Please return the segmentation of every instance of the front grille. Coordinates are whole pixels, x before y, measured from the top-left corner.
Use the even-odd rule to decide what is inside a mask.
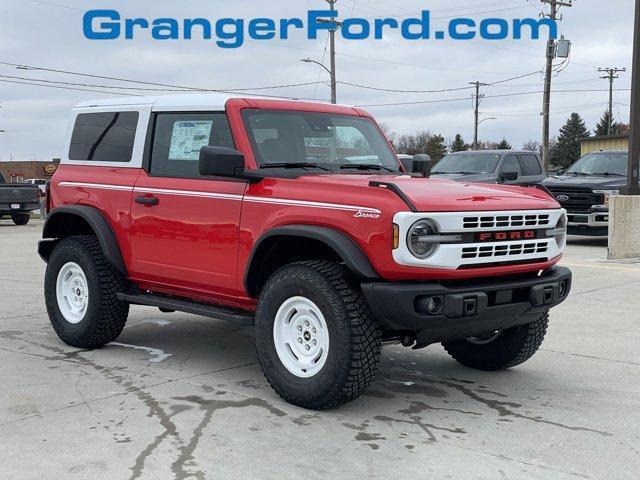
[[[464,247],[462,250],[462,258],[464,259],[505,257],[536,254],[546,253],[548,249],[548,241],[540,242],[517,242],[506,245],[493,245]]]
[[[601,194],[596,194],[590,188],[570,187],[548,187],[549,190],[562,206],[564,208],[569,212],[587,212],[591,210],[592,206],[597,205],[602,205],[604,202],[604,196]],[[568,197],[568,200],[560,200],[557,198],[563,196]]]
[[[524,214],[520,215],[490,215],[482,216],[464,217],[463,222],[463,229],[494,228],[498,228],[537,227],[542,227],[550,225],[550,216],[547,214]]]

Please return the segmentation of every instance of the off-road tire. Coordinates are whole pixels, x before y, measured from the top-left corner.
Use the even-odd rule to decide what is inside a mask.
[[[14,224],[21,226],[26,225],[28,224],[30,219],[30,215],[28,214],[12,214],[11,217]]]
[[[260,365],[267,380],[274,390],[287,402],[307,409],[320,410],[332,408],[351,401],[361,395],[375,376],[380,358],[381,346],[381,330],[356,282],[352,279],[349,271],[342,265],[328,261],[305,261],[288,265],[275,272],[269,279],[261,292],[255,318],[255,342]],[[310,378],[299,378],[285,368],[276,351],[274,337],[274,323],[277,311],[286,300],[296,296],[303,296],[314,302],[319,308],[326,321],[329,334],[329,346],[326,362],[320,371]]]
[[[113,341],[121,334],[128,316],[129,304],[117,300],[117,293],[125,290],[127,282],[123,276],[106,261],[98,240],[93,236],[73,236],[61,240],[53,251],[49,259],[45,275],[45,301],[50,321],[59,338],[68,345],[79,348],[94,349]],[[61,313],[56,296],[56,284],[59,271],[67,262],[74,262],[82,268],[87,280],[89,295],[89,301],[86,313],[80,322],[76,324],[68,322]]]
[[[543,341],[547,330],[549,318],[547,311],[537,321],[502,331],[499,336],[489,343],[485,344],[474,344],[465,339],[441,343],[446,350],[457,362],[474,369],[488,371],[498,371],[520,365],[529,359],[537,352]]]

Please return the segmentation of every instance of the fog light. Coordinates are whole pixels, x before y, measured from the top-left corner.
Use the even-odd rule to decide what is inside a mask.
[[[559,297],[562,298],[565,296],[567,289],[567,282],[565,281],[561,281],[559,287]]]
[[[417,300],[416,305],[418,312],[421,313],[431,315],[437,315],[442,313],[443,305],[443,298],[438,296],[431,297],[421,297]]]

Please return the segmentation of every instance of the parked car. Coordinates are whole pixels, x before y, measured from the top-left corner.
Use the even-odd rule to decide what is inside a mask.
[[[25,225],[29,222],[30,216],[30,212],[40,207],[39,198],[39,190],[37,186],[33,184],[15,183],[7,183],[2,173],[0,171],[0,219],[8,215],[16,225]]]
[[[624,150],[617,151],[604,151],[588,153],[571,166],[566,172],[551,177],[544,181],[543,185],[550,190],[557,200],[568,211],[568,231],[572,234],[598,236],[608,234],[609,214],[609,201],[611,197],[618,195],[621,188],[627,185],[628,161],[628,152]]]
[[[46,191],[46,186],[47,180],[45,179],[26,179],[24,183],[28,183],[33,184],[38,186],[43,195]]]
[[[498,183],[531,184],[537,184],[547,178],[542,160],[536,152],[521,150],[484,150],[482,151],[468,151],[452,153],[444,157],[433,167],[432,175],[467,182]],[[517,179],[513,179],[517,173]]]
[[[440,341],[451,356],[466,367],[496,371],[523,363],[539,349],[547,328],[549,309],[566,300],[571,284],[571,271],[557,265],[565,247],[565,212],[544,190],[514,186],[466,185],[445,179],[411,177],[402,173],[397,158],[371,116],[359,109],[323,104],[210,95],[176,96],[89,101],[73,109],[67,154],[51,181],[47,204],[51,207],[38,252],[46,262],[45,299],[51,324],[62,341],[79,348],[96,348],[115,340],[123,330],[131,303],[158,307],[163,311],[182,311],[253,326],[258,359],[267,380],[286,401],[313,410],[341,405],[361,395],[376,373],[383,341],[395,341],[417,349]]]

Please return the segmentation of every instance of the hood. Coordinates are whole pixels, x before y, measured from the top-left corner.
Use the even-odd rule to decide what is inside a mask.
[[[497,175],[493,173],[467,174],[447,174],[433,173],[432,178],[446,179],[453,180],[471,182],[484,182],[495,183],[497,180]]]
[[[564,175],[560,175],[547,178],[542,183],[545,187],[554,188],[554,187],[587,188],[598,190],[600,189],[605,190],[609,189],[614,190],[624,187],[627,183],[627,179],[623,177],[613,176],[586,176]]]
[[[407,175],[398,176],[390,175],[382,175],[322,174],[324,175],[303,176],[294,181],[297,190],[309,200],[316,200],[317,196],[309,197],[314,192],[338,194],[346,201],[357,201],[361,204],[376,208],[383,201],[372,197],[382,191],[384,195],[396,195],[383,188],[369,186],[370,182],[394,183],[418,211],[493,211],[553,209],[561,208],[555,199],[542,190],[534,187],[521,187],[510,185],[502,185],[460,182],[436,177],[428,178],[413,178]]]

